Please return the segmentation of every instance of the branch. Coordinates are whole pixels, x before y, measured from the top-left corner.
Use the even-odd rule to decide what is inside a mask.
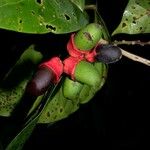
[[[141,46],[150,45],[150,41],[144,42],[143,42],[139,40],[132,41],[128,41],[124,40],[120,41],[115,40],[114,42],[113,40],[113,44],[116,45],[124,45],[122,44],[129,45],[140,45]]]
[[[136,61],[144,64],[148,66],[150,66],[150,60],[143,58],[134,54],[128,52],[120,48],[122,52],[122,55],[134,61]]]

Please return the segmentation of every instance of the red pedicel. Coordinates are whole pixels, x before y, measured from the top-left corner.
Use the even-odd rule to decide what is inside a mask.
[[[70,75],[71,79],[74,80],[75,79],[74,74],[74,73],[76,66],[82,59],[81,59],[74,57],[71,56],[67,58],[63,61],[64,67],[64,73],[67,73],[65,74]]]
[[[97,60],[95,58],[97,55],[95,48],[93,50],[85,55],[86,60],[89,62],[95,62]]]
[[[79,58],[84,58],[84,56],[88,51],[79,50],[75,45],[74,40],[75,33],[71,35],[70,39],[67,44],[67,50],[70,56],[76,57]]]

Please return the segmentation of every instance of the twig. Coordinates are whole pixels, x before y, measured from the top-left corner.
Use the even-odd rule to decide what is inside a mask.
[[[144,58],[136,55],[128,52],[120,48],[122,52],[122,55],[134,61],[136,61],[144,64],[148,66],[150,66],[150,60]]]
[[[141,46],[150,45],[150,41],[143,42],[143,41],[138,40],[132,41],[128,41],[124,40],[120,41],[115,40],[113,43],[115,45],[124,45],[122,44],[129,45],[140,45]]]

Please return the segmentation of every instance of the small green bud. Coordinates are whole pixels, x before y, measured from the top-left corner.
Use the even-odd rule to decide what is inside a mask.
[[[85,27],[83,28],[75,34],[74,41],[75,45],[79,50],[88,51],[92,49],[98,42],[101,39],[102,35],[102,26],[96,23],[92,23],[90,24],[89,24]]]

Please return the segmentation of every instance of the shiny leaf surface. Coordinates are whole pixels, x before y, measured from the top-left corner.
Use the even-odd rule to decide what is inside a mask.
[[[51,1],[47,0],[1,0],[0,3],[0,28],[17,31],[17,32],[34,33],[46,33],[51,32],[59,34],[60,33],[66,33],[75,31],[86,25],[88,22],[87,15],[78,8],[80,7],[77,6],[69,0],[60,0],[62,1],[56,0]],[[80,3],[77,4],[80,5]]]

